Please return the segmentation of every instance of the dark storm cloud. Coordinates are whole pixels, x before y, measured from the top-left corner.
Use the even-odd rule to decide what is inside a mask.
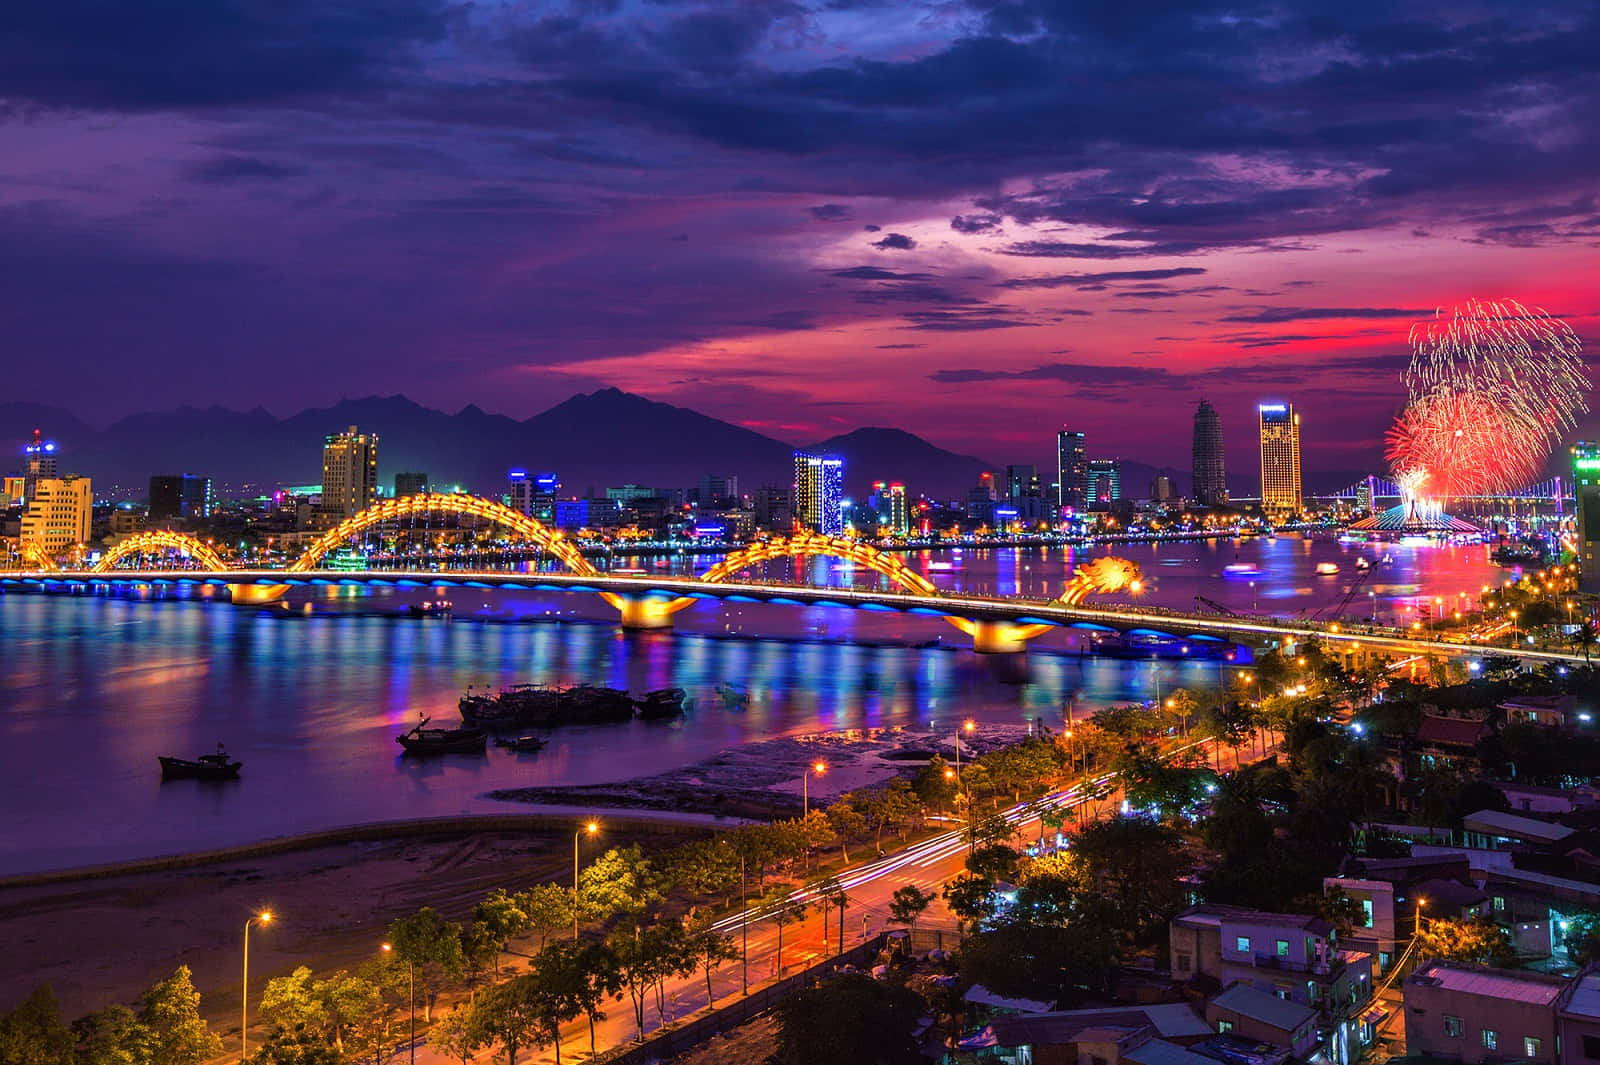
[[[97,0],[23,1],[0,6],[0,96],[44,106],[120,111],[249,104],[368,89],[389,80],[400,70],[413,66],[415,46],[443,38],[451,14],[443,0],[392,0],[378,5],[352,0],[172,0],[146,4],[104,3]]]
[[[228,155],[214,157],[191,164],[185,168],[186,175],[193,180],[205,183],[226,183],[244,180],[273,180],[297,176],[305,172],[303,167],[275,163],[268,160],[247,156]]]
[[[914,324],[908,328],[934,332],[954,332],[983,331],[1027,327],[1030,323],[1025,321],[1010,319],[989,312],[927,311],[923,312],[908,312],[903,316]]]
[[[907,235],[891,232],[880,240],[872,243],[872,247],[882,250],[912,250],[917,246],[917,242]]]
[[[985,215],[955,216],[951,219],[950,227],[957,232],[965,234],[974,234],[990,232],[1000,227],[1003,221],[1001,216],[989,214]]]
[[[1107,282],[1134,281],[1156,281],[1203,274],[1207,272],[1203,267],[1181,267],[1176,268],[1065,274],[1039,277],[1010,279],[1000,283],[997,287],[1009,289],[1054,288],[1061,287],[1104,288]]]
[[[861,266],[829,272],[830,276],[847,279],[877,281],[923,281],[930,280],[935,276],[929,273],[907,272],[896,272],[877,267],[867,266]]]
[[[812,218],[818,221],[829,222],[847,220],[852,217],[853,212],[850,206],[830,203],[808,207],[807,212]]]
[[[1284,307],[1263,309],[1252,313],[1231,315],[1220,318],[1222,322],[1267,324],[1307,320],[1332,319],[1414,319],[1431,317],[1435,311],[1425,308],[1389,308],[1383,307],[1325,308]]]

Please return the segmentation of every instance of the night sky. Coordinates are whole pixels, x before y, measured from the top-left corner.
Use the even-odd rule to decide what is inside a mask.
[[[1600,4],[1352,1],[1315,5],[1087,3],[445,3],[432,0],[30,0],[0,9],[0,337],[10,398],[58,403],[93,421],[186,403],[291,412],[350,396],[397,392],[450,411],[468,403],[523,418],[578,391],[613,385],[801,441],[869,425],[898,425],[970,454],[1034,458],[1064,421],[1091,434],[1090,453],[1186,464],[1192,404],[1209,396],[1238,440],[1258,398],[1292,398],[1305,414],[1308,467],[1362,466],[1399,405],[1409,323],[1466,296],[1520,298],[1594,336],[1600,212]]]

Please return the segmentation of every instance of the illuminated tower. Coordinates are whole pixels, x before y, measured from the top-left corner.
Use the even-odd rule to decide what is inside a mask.
[[[1580,567],[1581,586],[1587,591],[1600,587],[1600,443],[1579,441],[1572,446],[1574,490],[1576,505],[1577,550]]]
[[[27,505],[21,520],[20,537],[22,544],[33,547],[46,557],[57,558],[87,544],[91,532],[93,498],[90,478],[69,475],[62,477],[39,477],[27,498]]]
[[[324,440],[321,509],[323,513],[341,519],[349,517],[373,505],[377,496],[377,470],[378,438],[377,434],[359,433],[356,426],[350,426],[345,433],[327,435]]]
[[[1115,459],[1098,459],[1087,462],[1087,477],[1088,481],[1087,498],[1088,509],[1096,511],[1108,511],[1114,509],[1114,505],[1122,499],[1120,461]]]
[[[1262,508],[1269,514],[1291,515],[1300,513],[1303,506],[1301,467],[1300,420],[1291,403],[1259,404],[1259,427],[1262,482]]]
[[[1085,507],[1088,496],[1088,468],[1085,449],[1085,433],[1063,430],[1058,433],[1058,502],[1061,507],[1071,507],[1080,511]]]
[[[815,455],[797,450],[793,455],[795,466],[793,489],[793,504],[797,522],[803,527],[829,535],[836,535],[843,531],[842,499],[843,461],[836,457]]]
[[[1207,400],[1201,400],[1194,416],[1192,458],[1193,497],[1197,505],[1210,507],[1227,505],[1228,497],[1225,476],[1223,439],[1218,413]]]
[[[33,498],[38,480],[56,478],[58,474],[57,447],[55,442],[42,440],[41,431],[35,428],[31,439],[25,447],[26,461],[24,475],[23,498],[29,500]]]

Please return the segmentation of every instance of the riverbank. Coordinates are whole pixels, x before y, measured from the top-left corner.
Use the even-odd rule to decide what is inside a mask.
[[[740,744],[692,766],[625,781],[581,786],[496,789],[485,798],[544,806],[554,804],[682,813],[762,820],[798,816],[806,802],[823,807],[845,792],[880,784],[898,775],[911,775],[935,753],[952,760],[955,744],[953,729],[932,730],[900,726],[887,728],[832,730]],[[962,751],[967,757],[1013,742],[1028,733],[1025,725],[987,725],[979,736],[962,739]],[[826,767],[820,774],[814,770],[819,763]]]

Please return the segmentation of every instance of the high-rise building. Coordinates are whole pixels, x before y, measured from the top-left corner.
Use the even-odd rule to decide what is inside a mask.
[[[1088,467],[1085,448],[1085,433],[1062,429],[1058,434],[1058,502],[1060,506],[1081,509],[1085,508],[1088,498]]]
[[[377,497],[378,436],[374,433],[360,433],[356,426],[350,426],[345,433],[327,435],[324,440],[321,509],[323,513],[341,519],[352,516],[373,505]]]
[[[1120,459],[1097,459],[1087,461],[1087,505],[1089,510],[1104,511],[1113,509],[1113,505],[1122,499]]]
[[[1168,475],[1158,475],[1151,480],[1149,496],[1152,502],[1159,503],[1171,502],[1176,496],[1171,479]]]
[[[701,479],[695,493],[695,500],[702,508],[727,505],[739,501],[740,496],[737,475],[706,474]]]
[[[413,471],[395,473],[393,492],[394,498],[401,498],[417,495],[427,494],[429,490],[429,480],[427,472]]]
[[[1209,507],[1224,506],[1228,501],[1224,461],[1224,450],[1220,419],[1216,411],[1207,400],[1201,400],[1195,412],[1193,426],[1192,466],[1193,494],[1196,504]]]
[[[68,475],[64,477],[41,477],[36,481],[21,520],[21,542],[26,546],[32,546],[48,557],[56,557],[88,543],[91,531],[94,504],[90,478]]]
[[[5,475],[3,481],[3,488],[0,488],[0,505],[10,506],[19,504],[25,497],[26,478],[22,475]]]
[[[1004,497],[1012,503],[1038,496],[1040,488],[1037,467],[1032,464],[1007,464],[1005,471]]]
[[[793,503],[794,496],[792,487],[772,486],[757,487],[752,496],[754,522],[758,528],[768,531],[789,532],[793,527],[795,518]]]
[[[1600,590],[1600,443],[1579,441],[1572,448],[1574,490],[1576,502],[1577,551],[1579,560],[1581,585],[1585,591]]]
[[[903,537],[909,535],[909,510],[905,486],[897,482],[880,482],[874,482],[871,505],[879,532],[887,535]]]
[[[173,475],[153,475],[149,481],[149,504],[147,516],[150,520],[205,518],[211,516],[213,504],[211,479],[187,474]]]
[[[797,450],[793,454],[795,467],[793,500],[796,520],[804,527],[829,535],[838,535],[843,529],[842,499],[843,495],[843,460],[836,457],[815,455]]]
[[[508,487],[507,504],[509,508],[525,515],[532,516],[535,508],[535,484],[525,469],[518,468],[508,471]]]
[[[41,479],[58,477],[57,446],[55,442],[43,440],[40,429],[35,429],[30,440],[25,447],[26,460],[24,471],[23,499],[32,499],[35,485]]]
[[[1262,508],[1270,514],[1299,514],[1303,508],[1300,435],[1300,420],[1291,403],[1259,404],[1259,429],[1262,481]]]

